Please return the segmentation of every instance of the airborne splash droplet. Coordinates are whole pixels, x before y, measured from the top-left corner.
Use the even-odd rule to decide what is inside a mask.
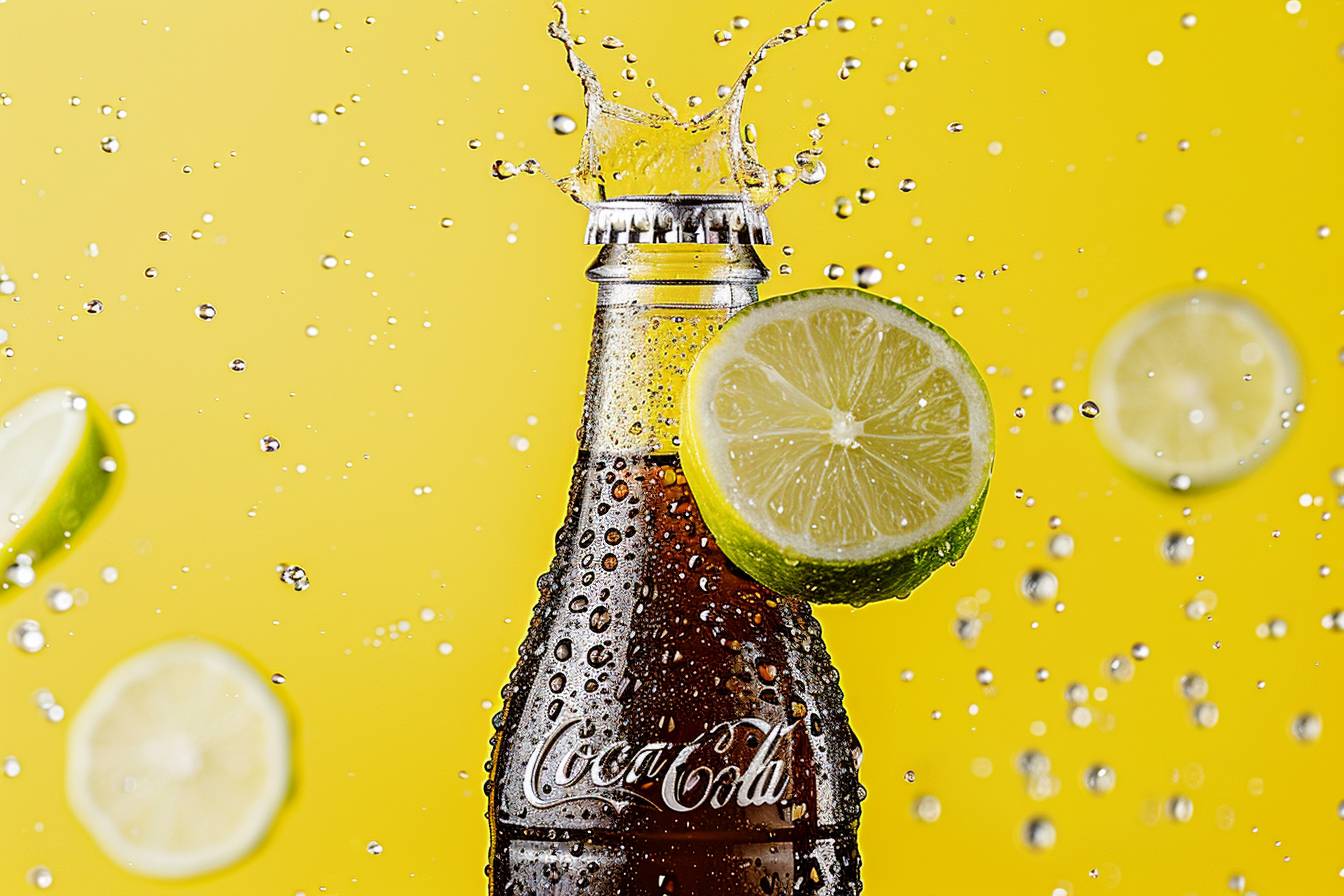
[[[760,46],[732,85],[717,92],[723,102],[710,110],[685,117],[655,89],[650,78],[651,98],[661,111],[648,113],[607,97],[595,72],[576,52],[581,40],[570,36],[567,11],[561,1],[553,4],[558,16],[547,28],[551,37],[565,45],[568,65],[582,84],[586,118],[578,163],[555,183],[574,200],[588,207],[611,197],[644,194],[715,194],[740,195],[759,209],[769,207],[796,183],[820,183],[826,172],[821,156],[822,121],[809,132],[810,145],[796,153],[793,164],[771,169],[762,164],[757,153],[754,129],[742,124],[742,108],[749,83],[770,50],[803,37],[817,24],[817,15],[831,0],[821,0],[803,22],[784,28]],[[495,174],[545,173],[534,159],[521,164],[499,159],[494,164]],[[697,107],[699,97],[687,104]]]

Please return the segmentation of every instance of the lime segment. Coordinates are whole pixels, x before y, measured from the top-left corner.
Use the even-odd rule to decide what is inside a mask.
[[[85,397],[67,389],[53,389],[39,393],[8,412],[0,421],[0,570],[0,589],[33,584],[36,564],[58,551],[90,518],[114,485],[118,464],[114,440],[102,415]]]
[[[985,385],[962,349],[940,328],[901,305],[858,290],[827,289],[776,297],[739,312],[701,353],[688,378],[683,426],[683,464],[705,519],[729,558],[770,588],[820,601],[866,602],[906,594],[942,565],[960,558],[973,534],[988,483],[992,456],[992,418]]]
[[[1093,368],[1093,395],[1102,410],[1096,424],[1104,445],[1124,464],[1144,476],[1182,488],[1213,485],[1243,475],[1274,450],[1287,432],[1284,422],[1299,399],[1299,364],[1283,332],[1257,308],[1245,300],[1209,291],[1179,293],[1144,305],[1123,319],[1104,337]]]

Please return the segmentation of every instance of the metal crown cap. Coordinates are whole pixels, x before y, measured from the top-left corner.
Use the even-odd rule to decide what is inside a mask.
[[[586,244],[770,244],[772,240],[768,224],[762,211],[740,196],[731,194],[668,194],[623,196],[600,202],[591,208],[585,239]]]

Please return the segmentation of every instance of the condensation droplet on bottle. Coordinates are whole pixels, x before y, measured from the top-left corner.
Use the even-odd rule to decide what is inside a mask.
[[[1100,413],[1100,408],[1095,402],[1089,399],[1082,402],[1079,406],[1079,411],[1082,416],[1088,419],[1095,419]]]
[[[208,303],[202,303],[195,308],[195,313],[198,318],[204,321],[212,321],[216,316],[216,310],[214,306]]]

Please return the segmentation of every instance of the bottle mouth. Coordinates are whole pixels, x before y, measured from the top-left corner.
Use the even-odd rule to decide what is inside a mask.
[[[773,242],[764,212],[739,194],[662,194],[614,197],[591,206],[585,241],[589,244],[711,244],[765,245]]]

